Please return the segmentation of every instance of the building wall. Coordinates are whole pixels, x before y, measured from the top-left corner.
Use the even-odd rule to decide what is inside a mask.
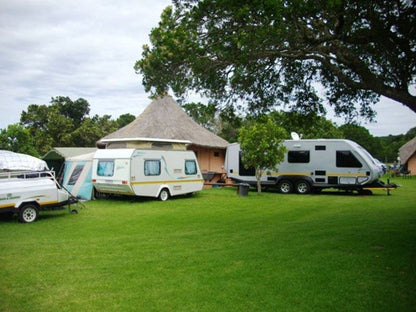
[[[111,142],[106,145],[107,150],[108,149],[129,148],[146,149],[150,149],[171,150],[186,150],[186,146],[185,144],[177,143],[168,143],[158,142],[136,141],[126,141],[124,142]]]
[[[225,160],[225,149],[215,149],[203,148],[195,146],[192,146],[187,149],[193,150],[196,154],[200,168],[202,172],[211,172],[222,173]]]
[[[407,166],[408,170],[410,170],[410,174],[412,175],[416,175],[416,152],[408,161]]]

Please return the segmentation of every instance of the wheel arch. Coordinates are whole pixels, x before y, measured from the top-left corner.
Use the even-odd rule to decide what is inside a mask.
[[[25,206],[28,205],[32,204],[35,205],[38,210],[40,209],[40,206],[38,202],[36,201],[22,201],[24,202],[17,203],[15,206],[15,208],[18,208],[19,210]]]
[[[169,193],[170,196],[172,196],[172,191],[168,184],[161,184],[159,187],[155,197],[159,197],[159,196],[162,191],[162,190],[166,189]]]
[[[312,178],[310,176],[304,175],[281,175],[276,181],[276,186],[280,181],[284,180],[288,180],[292,183],[295,184],[300,181],[303,180],[309,183],[312,188],[314,186],[314,182]]]

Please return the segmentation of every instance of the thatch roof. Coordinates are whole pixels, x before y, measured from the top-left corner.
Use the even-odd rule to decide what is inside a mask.
[[[399,153],[400,159],[403,164],[407,163],[407,162],[412,156],[412,155],[416,153],[416,137],[409,141],[401,147],[399,149]]]
[[[189,117],[185,112],[174,100],[170,95],[166,97],[155,99],[150,104],[134,121],[122,128],[102,138],[98,143],[105,143],[107,139],[113,141],[117,139],[123,140],[130,139],[134,140],[146,138],[165,140],[189,141],[195,145],[214,148],[227,148],[228,142],[209,131],[198,124]]]

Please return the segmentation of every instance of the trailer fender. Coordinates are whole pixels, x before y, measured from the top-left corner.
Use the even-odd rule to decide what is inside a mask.
[[[36,206],[36,207],[39,211],[40,207],[40,206],[38,202],[33,200],[29,201],[21,201],[16,203],[14,207],[17,210],[19,210],[26,205],[32,205]]]

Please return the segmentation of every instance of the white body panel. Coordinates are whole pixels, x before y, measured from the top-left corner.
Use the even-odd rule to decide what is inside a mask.
[[[317,139],[315,140],[286,140],[283,144],[288,149],[283,162],[279,163],[277,167],[266,171],[262,178],[263,184],[276,184],[282,179],[288,179],[294,181],[300,179],[304,179],[315,188],[359,186],[369,184],[375,181],[381,176],[382,172],[373,157],[363,148],[354,142],[348,140],[334,139]],[[256,179],[253,172],[247,173],[240,163],[240,144],[234,143],[227,148],[225,167],[228,177],[238,181],[242,181],[250,183],[254,183]],[[343,163],[343,157],[347,158],[347,161]],[[297,160],[298,155],[302,155]],[[348,160],[352,160],[350,165]]]
[[[92,174],[93,185],[98,192],[105,193],[120,194],[153,197],[158,197],[162,189],[168,189],[170,196],[191,193],[202,190],[203,184],[202,176],[194,152],[190,151],[174,151],[152,150],[126,149],[103,149],[96,152],[94,156]]]
[[[9,174],[0,176],[0,210],[7,211],[5,210],[13,211],[13,208],[18,208],[27,203],[35,203],[41,210],[43,207],[54,206],[58,206],[66,204],[69,198],[69,194],[65,191],[58,188],[55,180],[53,176],[43,176],[39,173],[29,174],[19,173],[13,177]]]

